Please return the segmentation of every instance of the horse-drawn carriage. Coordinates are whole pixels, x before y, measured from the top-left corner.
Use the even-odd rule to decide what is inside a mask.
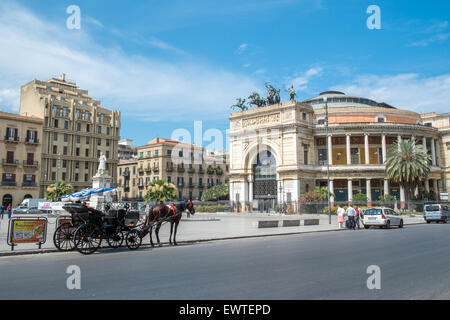
[[[153,244],[151,233],[154,227],[158,243],[160,244],[158,233],[161,226],[164,223],[170,222],[171,226],[169,242],[172,243],[172,237],[173,227],[175,224],[175,231],[173,241],[176,246],[176,236],[178,224],[181,218],[181,214],[187,209],[192,214],[196,213],[191,201],[182,201],[177,203],[168,205],[160,204],[152,207],[144,223],[138,224],[139,220],[139,211],[135,210],[131,210],[127,207],[120,209],[112,209],[106,206],[104,212],[89,207],[81,203],[69,203],[63,206],[63,209],[71,214],[71,218],[70,222],[62,223],[55,231],[53,239],[55,246],[61,251],[67,251],[75,249],[84,254],[89,254],[93,253],[101,246],[102,240],[106,240],[110,248],[119,248],[125,239],[127,247],[131,250],[137,249],[141,246],[143,238],[149,233],[152,246]]]
[[[91,208],[81,203],[71,203],[63,206],[64,209],[71,214],[71,221],[61,224],[55,231],[53,239],[56,247],[62,251],[68,251],[74,249],[78,250],[81,254],[90,254],[94,252],[101,246],[102,240],[106,240],[110,248],[119,248],[125,239],[127,247],[131,250],[137,249],[141,245],[141,240],[136,229],[139,219],[139,211],[134,211],[127,208],[121,209],[110,209],[104,212]]]

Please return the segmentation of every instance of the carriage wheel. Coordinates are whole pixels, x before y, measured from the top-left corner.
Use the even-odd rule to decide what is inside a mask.
[[[142,242],[142,238],[140,236],[139,232],[136,230],[132,230],[126,234],[126,243],[127,247],[131,250],[135,250],[139,248]]]
[[[112,237],[107,238],[107,242],[110,247],[115,249],[120,248],[124,240],[124,236],[123,232],[119,231],[115,233],[111,236]]]
[[[73,239],[76,228],[70,223],[65,223],[61,225],[55,230],[55,232],[53,237],[53,241],[56,248],[60,251],[69,251],[74,249],[74,244]]]
[[[102,241],[102,231],[98,227],[93,224],[84,224],[79,227],[75,232],[74,236],[74,240],[75,248],[81,253],[86,255],[94,253],[100,246]]]

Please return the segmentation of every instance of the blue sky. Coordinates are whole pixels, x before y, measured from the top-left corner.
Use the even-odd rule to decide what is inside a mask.
[[[301,99],[312,97],[323,91],[333,89],[386,102],[397,107],[422,112],[449,112],[450,90],[450,28],[449,23],[450,1],[349,1],[301,0],[157,1],[18,1],[2,0],[0,9],[0,110],[18,112],[20,86],[35,78],[44,80],[64,72],[82,88],[89,90],[91,96],[102,100],[103,105],[122,111],[122,138],[133,138],[137,145],[144,144],[155,136],[170,137],[175,129],[184,128],[193,133],[194,120],[203,121],[203,130],[214,128],[224,131],[228,128],[228,115],[237,97],[247,97],[253,90],[265,95],[264,83],[269,82],[281,89],[282,100],[287,100],[287,94],[283,89],[294,83]],[[368,6],[375,4],[381,8],[381,30],[369,30],[366,25]],[[81,10],[81,30],[66,29],[68,5],[78,5]]]

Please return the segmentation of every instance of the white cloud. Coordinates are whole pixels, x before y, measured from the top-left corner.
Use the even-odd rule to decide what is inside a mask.
[[[321,67],[314,67],[316,68],[311,68],[301,75],[293,78],[289,78],[287,82],[287,86],[293,85],[295,89],[304,90],[307,88],[307,85],[312,78],[321,75],[323,71]]]
[[[238,55],[239,54],[243,54],[246,50],[248,46],[248,43],[244,43],[242,44],[241,44],[237,50]]]
[[[0,51],[0,98],[1,104],[11,110],[16,110],[19,103],[18,98],[21,86],[35,78],[44,80],[64,72],[83,89],[88,89],[91,96],[101,99],[106,107],[117,109],[130,116],[149,121],[173,121],[191,119],[222,119],[228,115],[229,107],[238,96],[244,96],[258,88],[256,81],[250,77],[186,58],[173,63],[159,59],[135,55],[129,56],[120,48],[102,47],[94,41],[83,27],[78,31],[65,29],[65,24],[58,25],[43,20],[22,7],[3,2],[0,6],[0,47],[9,49]],[[164,47],[164,43],[150,38],[154,45]]]
[[[410,110],[423,113],[434,111],[441,113],[449,112],[450,108],[450,74],[427,77],[412,73],[392,75],[387,76],[367,75],[359,77],[347,84],[335,86],[331,89],[345,92],[346,94],[370,98],[378,102],[385,102],[397,108]]]

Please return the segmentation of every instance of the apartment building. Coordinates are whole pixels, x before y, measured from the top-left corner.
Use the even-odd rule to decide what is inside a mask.
[[[182,143],[175,140],[160,138],[155,138],[146,145],[137,147],[137,160],[123,161],[119,163],[118,168],[119,185],[118,194],[119,199],[135,199],[142,200],[146,194],[148,185],[154,180],[162,179],[175,184],[178,190],[178,199],[185,199],[199,200],[206,189],[216,185],[228,182],[227,174],[228,170],[228,166],[224,157],[218,157],[213,154],[209,153],[203,148],[198,146]]]
[[[0,131],[6,134],[0,137],[0,156],[2,163],[0,169],[0,173],[2,178],[0,188],[0,197],[3,205],[7,206],[10,202],[14,207],[21,203],[24,198],[39,198],[39,179],[42,165],[41,162],[41,155],[42,145],[41,141],[43,125],[42,119],[35,117],[27,117],[5,112],[0,112]]]
[[[40,195],[43,196],[47,187],[57,181],[65,181],[73,185],[75,191],[92,186],[91,179],[97,171],[100,154],[103,153],[107,159],[106,167],[108,174],[112,176],[112,185],[115,186],[117,182],[118,144],[120,137],[121,124],[119,111],[110,110],[101,105],[101,102],[90,97],[87,90],[80,89],[75,82],[67,80],[64,74],[56,78],[52,78],[46,81],[34,80],[21,87],[20,114],[24,116],[34,116],[43,119],[42,148],[42,160],[40,176]],[[58,158],[60,162],[60,168],[58,168]]]

